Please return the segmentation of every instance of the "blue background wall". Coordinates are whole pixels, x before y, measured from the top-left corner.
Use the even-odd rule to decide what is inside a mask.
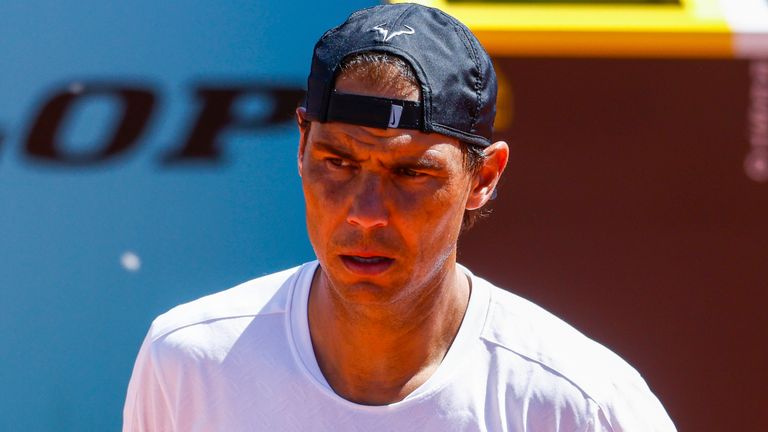
[[[123,398],[136,353],[152,317],[177,304],[313,257],[305,235],[301,194],[295,163],[296,132],[293,122],[286,121],[254,131],[232,131],[222,135],[222,159],[165,165],[162,158],[181,144],[201,107],[193,92],[199,83],[220,84],[243,82],[303,88],[313,44],[324,30],[342,21],[352,10],[375,2],[362,0],[341,2],[203,1],[120,1],[9,1],[0,5],[0,334],[0,431],[104,431],[120,429]],[[96,81],[145,88],[155,95],[156,103],[144,132],[127,151],[100,161],[75,166],[28,156],[25,143],[39,110],[59,91]],[[107,98],[93,98],[71,110],[59,130],[59,141],[71,155],[97,152],[119,118],[120,108]],[[237,108],[255,116],[270,102],[255,98]],[[140,266],[121,263],[126,252],[137,256]]]

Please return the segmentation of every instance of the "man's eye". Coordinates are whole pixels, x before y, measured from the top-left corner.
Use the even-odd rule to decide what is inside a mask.
[[[412,177],[414,178],[424,176],[425,174],[421,172],[408,168],[399,168],[397,171],[398,174],[402,176],[408,177]]]
[[[346,168],[351,166],[351,164],[347,161],[343,159],[339,158],[328,158],[327,157],[326,162],[334,167],[339,168]]]

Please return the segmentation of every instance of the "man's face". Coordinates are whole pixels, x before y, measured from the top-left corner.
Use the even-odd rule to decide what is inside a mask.
[[[474,180],[464,166],[462,152],[456,139],[412,130],[369,128],[350,124],[313,122],[308,130],[304,127],[299,155],[299,165],[306,205],[307,226],[311,242],[332,289],[345,300],[360,303],[390,303],[416,296],[437,286],[455,261],[455,250],[463,215]]]

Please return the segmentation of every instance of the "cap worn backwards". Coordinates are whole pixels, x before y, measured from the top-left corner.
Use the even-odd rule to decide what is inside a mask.
[[[490,58],[472,33],[456,19],[437,9],[415,4],[393,4],[377,6],[355,12],[343,24],[326,32],[315,45],[305,104],[308,120],[321,122],[336,121],[380,128],[401,128],[440,133],[480,147],[490,146],[495,110],[497,85],[495,73]],[[421,86],[422,101],[418,102],[339,93],[334,90],[335,79],[341,64],[348,56],[367,51],[385,52],[400,57],[412,66]]]

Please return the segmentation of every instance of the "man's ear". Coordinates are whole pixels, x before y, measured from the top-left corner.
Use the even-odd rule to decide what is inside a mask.
[[[299,129],[300,137],[297,158],[299,175],[302,176],[303,158],[307,140],[309,133],[311,122],[306,119],[306,109],[300,106],[296,110],[296,116],[297,124]]]
[[[506,142],[502,141],[497,141],[483,150],[486,156],[481,167],[475,175],[473,181],[473,185],[467,200],[466,210],[474,210],[480,208],[488,202],[491,198],[501,176],[507,164],[509,156],[509,148]]]

